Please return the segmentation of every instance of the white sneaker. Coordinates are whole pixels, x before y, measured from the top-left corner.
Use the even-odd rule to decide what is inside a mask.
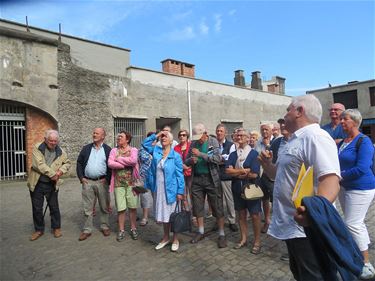
[[[164,242],[160,242],[155,248],[155,250],[159,250],[163,248],[170,243],[170,241],[166,241]]]
[[[175,243],[172,243],[171,250],[173,252],[177,252],[179,248],[179,242]]]
[[[369,262],[367,263],[365,263],[360,276],[360,279],[364,280],[371,279],[375,277],[375,270],[371,263]]]

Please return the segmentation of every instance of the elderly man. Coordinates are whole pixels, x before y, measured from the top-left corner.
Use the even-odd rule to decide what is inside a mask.
[[[303,163],[308,167],[314,166],[314,187],[317,195],[322,196],[332,202],[336,199],[339,190],[340,170],[336,145],[328,133],[319,127],[322,112],[322,108],[318,99],[312,95],[306,95],[293,98],[285,116],[285,126],[291,135],[287,143],[279,150],[276,165],[272,164],[272,152],[263,151],[259,157],[261,163],[267,174],[275,178],[272,221],[268,231],[269,235],[285,241],[288,249],[290,268],[296,280],[323,280],[320,269],[313,251],[301,225],[308,226],[305,207],[300,207],[296,210],[291,199],[293,190]]]
[[[274,183],[272,177],[269,176],[264,170],[260,178],[259,184],[265,196],[262,199],[262,204],[265,222],[261,230],[262,233],[266,233],[268,229],[270,223],[271,217],[271,206],[270,202],[272,202],[273,196],[272,198],[273,193]],[[259,155],[262,151],[269,150],[272,143],[274,139],[272,133],[273,125],[270,123],[262,123],[260,127],[261,135],[262,138],[258,141],[255,148]]]
[[[224,218],[222,194],[221,184],[218,165],[221,163],[221,156],[218,142],[215,137],[210,137],[204,125],[199,123],[193,127],[193,141],[190,147],[185,164],[189,166],[193,166],[192,171],[193,180],[191,189],[194,215],[197,217],[198,227],[198,231],[195,236],[191,241],[191,243],[197,243],[204,238],[204,206],[206,195],[210,206],[211,206],[213,214],[216,218],[218,226],[219,232],[218,247],[221,248],[227,247],[227,243],[224,230]]]
[[[78,156],[76,169],[77,175],[82,185],[82,197],[85,220],[83,230],[79,237],[79,241],[86,240],[91,234],[93,226],[93,209],[98,198],[99,206],[100,221],[101,223],[100,227],[104,236],[110,236],[109,221],[109,211],[108,209],[110,200],[109,193],[109,184],[111,177],[111,171],[108,167],[107,163],[111,147],[104,143],[106,133],[103,128],[95,128],[92,135],[93,142],[84,146]]]
[[[225,173],[225,166],[224,162],[229,159],[229,154],[235,150],[235,145],[229,141],[225,138],[227,131],[226,127],[222,124],[218,124],[216,128],[216,137],[219,144],[222,160],[219,166],[220,170],[220,177],[223,195],[223,199],[225,203],[227,212],[227,218],[229,222],[229,229],[234,232],[238,232],[238,228],[236,224],[235,210],[234,205],[231,183],[232,178]]]
[[[332,104],[329,110],[329,115],[331,119],[331,122],[323,126],[322,127],[323,130],[327,131],[334,140],[335,140],[336,144],[340,143],[347,136],[342,127],[340,123],[340,117],[341,113],[345,110],[345,106],[343,104],[339,103],[335,103],[333,104]]]
[[[63,180],[59,180],[62,175],[67,173],[70,167],[70,161],[67,157],[67,154],[59,147],[59,133],[55,130],[46,130],[45,135],[44,142],[36,144],[34,147],[32,157],[32,164],[27,183],[30,193],[32,205],[33,219],[35,231],[32,235],[30,239],[32,241],[36,240],[43,235],[45,226],[44,221],[43,207],[44,201],[45,196],[49,207],[51,219],[51,226],[54,237],[58,238],[62,236],[61,231],[61,220],[58,202],[58,189]]]

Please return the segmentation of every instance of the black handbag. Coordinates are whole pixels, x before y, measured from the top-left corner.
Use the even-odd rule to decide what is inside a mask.
[[[186,232],[187,231],[191,232],[192,227],[191,224],[191,212],[186,210],[182,201],[184,201],[183,200],[176,202],[176,207],[174,212],[170,215],[170,217],[169,221],[171,225],[171,232],[178,233]]]

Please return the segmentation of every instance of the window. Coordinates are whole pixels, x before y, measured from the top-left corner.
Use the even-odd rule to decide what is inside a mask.
[[[333,93],[333,97],[334,103],[340,103],[344,105],[346,109],[353,108],[358,108],[357,90],[353,90],[349,91],[341,92],[337,93]]]
[[[123,130],[128,131],[132,135],[131,146],[138,148],[139,148],[142,142],[145,137],[145,120],[143,119],[118,118],[117,118],[115,118],[114,121],[114,142],[116,145],[116,137],[119,132]]]
[[[369,87],[370,100],[370,104],[371,106],[375,106],[375,87]]]
[[[231,136],[231,135],[235,128],[241,127],[243,126],[243,122],[237,122],[223,121],[222,119],[221,124],[225,125],[225,126],[227,130],[226,138],[230,141],[232,141]]]

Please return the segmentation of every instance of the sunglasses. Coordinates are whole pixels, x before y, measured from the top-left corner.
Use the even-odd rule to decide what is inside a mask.
[[[180,137],[184,136],[184,137],[188,135],[186,134],[179,134],[178,137]]]

